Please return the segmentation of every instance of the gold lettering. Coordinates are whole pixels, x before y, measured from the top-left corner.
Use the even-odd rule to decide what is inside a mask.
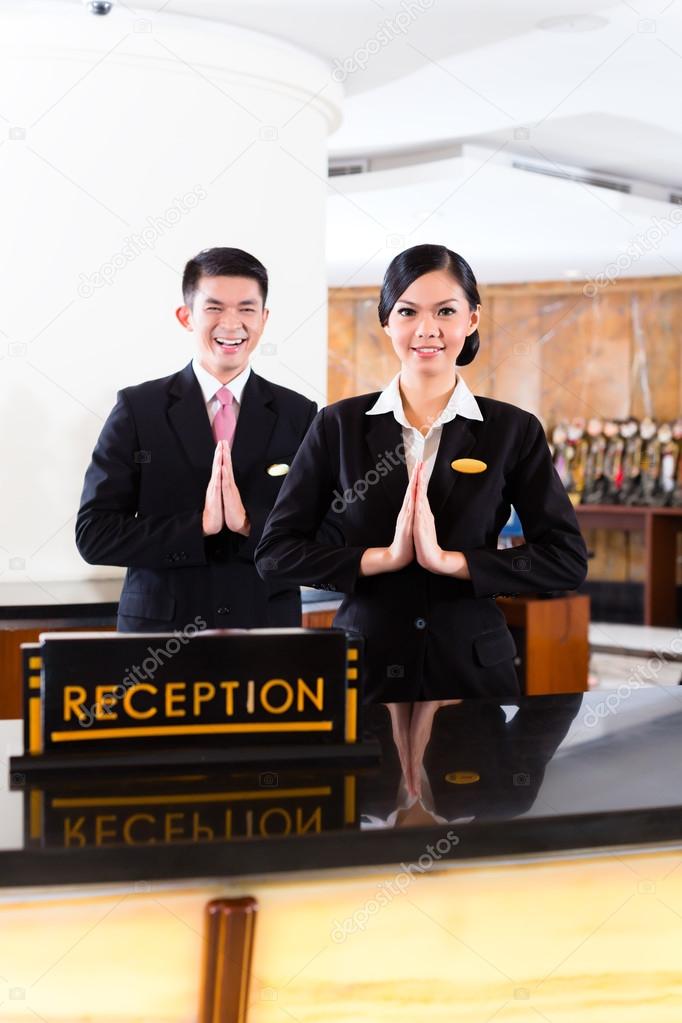
[[[116,701],[113,695],[114,690],[119,687],[116,685],[99,685],[95,687],[95,720],[115,720],[119,717],[113,710]]]
[[[297,711],[304,711],[304,695],[308,698],[319,711],[323,711],[324,697],[324,677],[317,677],[316,682],[316,692],[314,695],[303,679],[298,678],[297,695]]]
[[[68,848],[75,844],[81,848],[86,845],[86,837],[82,832],[82,828],[85,820],[85,816],[81,816],[74,821],[71,817],[67,817],[64,822],[64,845]]]
[[[116,815],[101,815],[97,814],[95,818],[95,844],[98,846],[102,845],[106,839],[116,839],[116,830],[105,830],[105,823],[116,822]]]
[[[224,838],[232,838],[232,809],[225,810],[225,819]]]
[[[167,717],[186,717],[186,709],[175,709],[175,703],[180,702],[184,703],[186,700],[186,682],[172,682],[165,685],[165,712]]]
[[[269,713],[276,714],[282,714],[289,710],[293,702],[294,694],[292,686],[285,679],[270,679],[264,685],[261,692],[261,702],[263,706]],[[279,706],[274,706],[270,703],[268,698],[270,690],[276,686],[280,686],[284,688],[285,692],[285,701]]]
[[[153,837],[144,840],[133,835],[133,827],[140,821],[147,821],[153,825],[156,819],[150,814],[142,813],[134,814],[127,818],[123,826],[122,832],[124,843],[129,845],[142,844],[154,844],[157,840]]]
[[[200,814],[198,811],[194,811],[192,815],[192,837],[193,841],[212,841],[215,839],[215,835],[214,831],[211,827],[200,825]]]
[[[158,692],[157,687],[146,683],[138,683],[127,690],[123,699],[123,708],[126,714],[133,719],[142,720],[150,718],[157,714],[157,708],[151,707],[144,711],[139,710],[133,707],[132,700],[135,694],[140,691],[146,691],[155,696]]]
[[[216,691],[215,687],[212,683],[204,681],[195,682],[193,689],[193,716],[196,717],[200,716],[202,703],[212,700],[215,696]]]
[[[63,692],[63,718],[64,722],[70,721],[74,712],[79,722],[87,717],[83,709],[87,694],[84,687],[72,685],[74,686],[65,686]]]
[[[180,827],[174,827],[173,821],[182,821],[185,815],[181,812],[169,813],[165,815],[164,841],[170,842],[175,838],[181,838],[185,836],[184,828]]]
[[[237,681],[225,681],[220,683],[220,688],[224,689],[226,694],[225,703],[227,716],[232,716],[234,712],[234,706],[233,693],[234,689],[238,688],[240,683]]]
[[[283,835],[288,835],[291,830],[291,818],[288,812],[282,808],[274,807],[264,813],[261,818],[259,829],[261,835],[265,836],[270,834]],[[280,815],[284,822],[284,831],[279,830],[272,832],[268,832],[267,823],[272,815]]]
[[[296,834],[303,834],[307,831],[312,830],[316,833],[320,833],[322,829],[321,822],[321,807],[318,806],[307,821],[303,823],[303,812],[301,807],[296,807]]]

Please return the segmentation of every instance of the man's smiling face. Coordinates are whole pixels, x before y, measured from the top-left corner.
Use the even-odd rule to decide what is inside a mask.
[[[190,307],[183,305],[175,312],[179,322],[188,330],[195,333],[197,357],[203,368],[225,385],[246,368],[251,354],[258,344],[268,317],[268,310],[264,308],[259,283],[253,278],[233,276],[201,276]]]

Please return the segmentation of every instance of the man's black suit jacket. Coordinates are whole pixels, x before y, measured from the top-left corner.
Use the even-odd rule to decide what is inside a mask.
[[[339,401],[319,411],[283,485],[256,552],[256,564],[264,580],[339,590],[346,594],[334,625],[361,632],[366,638],[367,696],[388,700],[435,699],[482,695],[503,700],[520,694],[514,666],[515,643],[494,596],[577,589],[586,576],[587,554],[573,507],[556,472],[541,423],[533,414],[502,401],[476,396],[484,420],[472,420],[459,416],[444,425],[427,493],[435,519],[440,547],[465,553],[471,580],[461,580],[428,572],[414,562],[399,572],[360,577],[359,563],[365,548],[390,546],[408,481],[401,428],[392,413],[365,415],[379,396],[375,393]],[[498,551],[498,537],[514,505],[523,526],[525,545]],[[321,543],[317,531],[325,516],[334,517],[339,543]],[[486,471],[468,474],[452,468],[451,462],[466,457],[486,462]]]
[[[219,535],[205,538],[202,531],[202,513],[215,449],[215,445],[202,391],[190,364],[176,374],[123,389],[102,430],[87,471],[76,526],[76,545],[88,563],[128,567],[117,613],[119,631],[167,631],[183,628],[201,618],[208,628],[284,627],[301,625],[301,609],[299,585],[279,581],[264,583],[254,568],[254,552],[268,514],[278,494],[284,477],[269,474],[267,468],[277,463],[290,464],[317,410],[314,401],[251,372],[243,390],[232,452],[235,479],[252,526],[248,539],[225,528]]]

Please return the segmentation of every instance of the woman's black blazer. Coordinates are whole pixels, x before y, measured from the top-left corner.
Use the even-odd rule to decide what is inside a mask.
[[[366,643],[366,685],[377,700],[428,699],[464,696],[515,697],[520,693],[513,661],[517,648],[494,597],[576,589],[587,575],[587,553],[574,510],[555,469],[541,423],[533,414],[502,401],[476,396],[483,421],[458,416],[444,425],[427,492],[442,549],[464,552],[472,579],[460,580],[428,572],[415,562],[398,572],[360,577],[359,564],[364,549],[390,545],[408,481],[401,428],[392,413],[367,416],[379,392],[338,401],[317,413],[287,475],[256,550],[256,567],[264,579],[341,591],[346,595],[333,624],[363,633]],[[514,505],[523,527],[524,545],[498,551],[498,537]],[[451,463],[466,456],[486,463],[484,472],[459,472]]]

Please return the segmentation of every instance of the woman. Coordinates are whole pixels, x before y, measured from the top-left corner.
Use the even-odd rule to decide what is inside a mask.
[[[578,588],[586,576],[587,555],[572,506],[554,469],[542,425],[534,415],[505,402],[472,395],[456,367],[471,363],[479,348],[480,299],[474,274],[465,259],[441,245],[418,245],[399,254],[388,267],[381,291],[378,315],[400,361],[400,372],[385,390],[336,402],[318,412],[293,462],[256,551],[256,565],[263,579],[338,590],[346,594],[333,624],[365,635],[367,683],[375,698],[387,701],[485,696],[501,700],[518,696],[519,689],[513,662],[516,646],[494,597]],[[518,513],[526,541],[522,547],[497,550],[498,535],[509,517],[512,504]]]

